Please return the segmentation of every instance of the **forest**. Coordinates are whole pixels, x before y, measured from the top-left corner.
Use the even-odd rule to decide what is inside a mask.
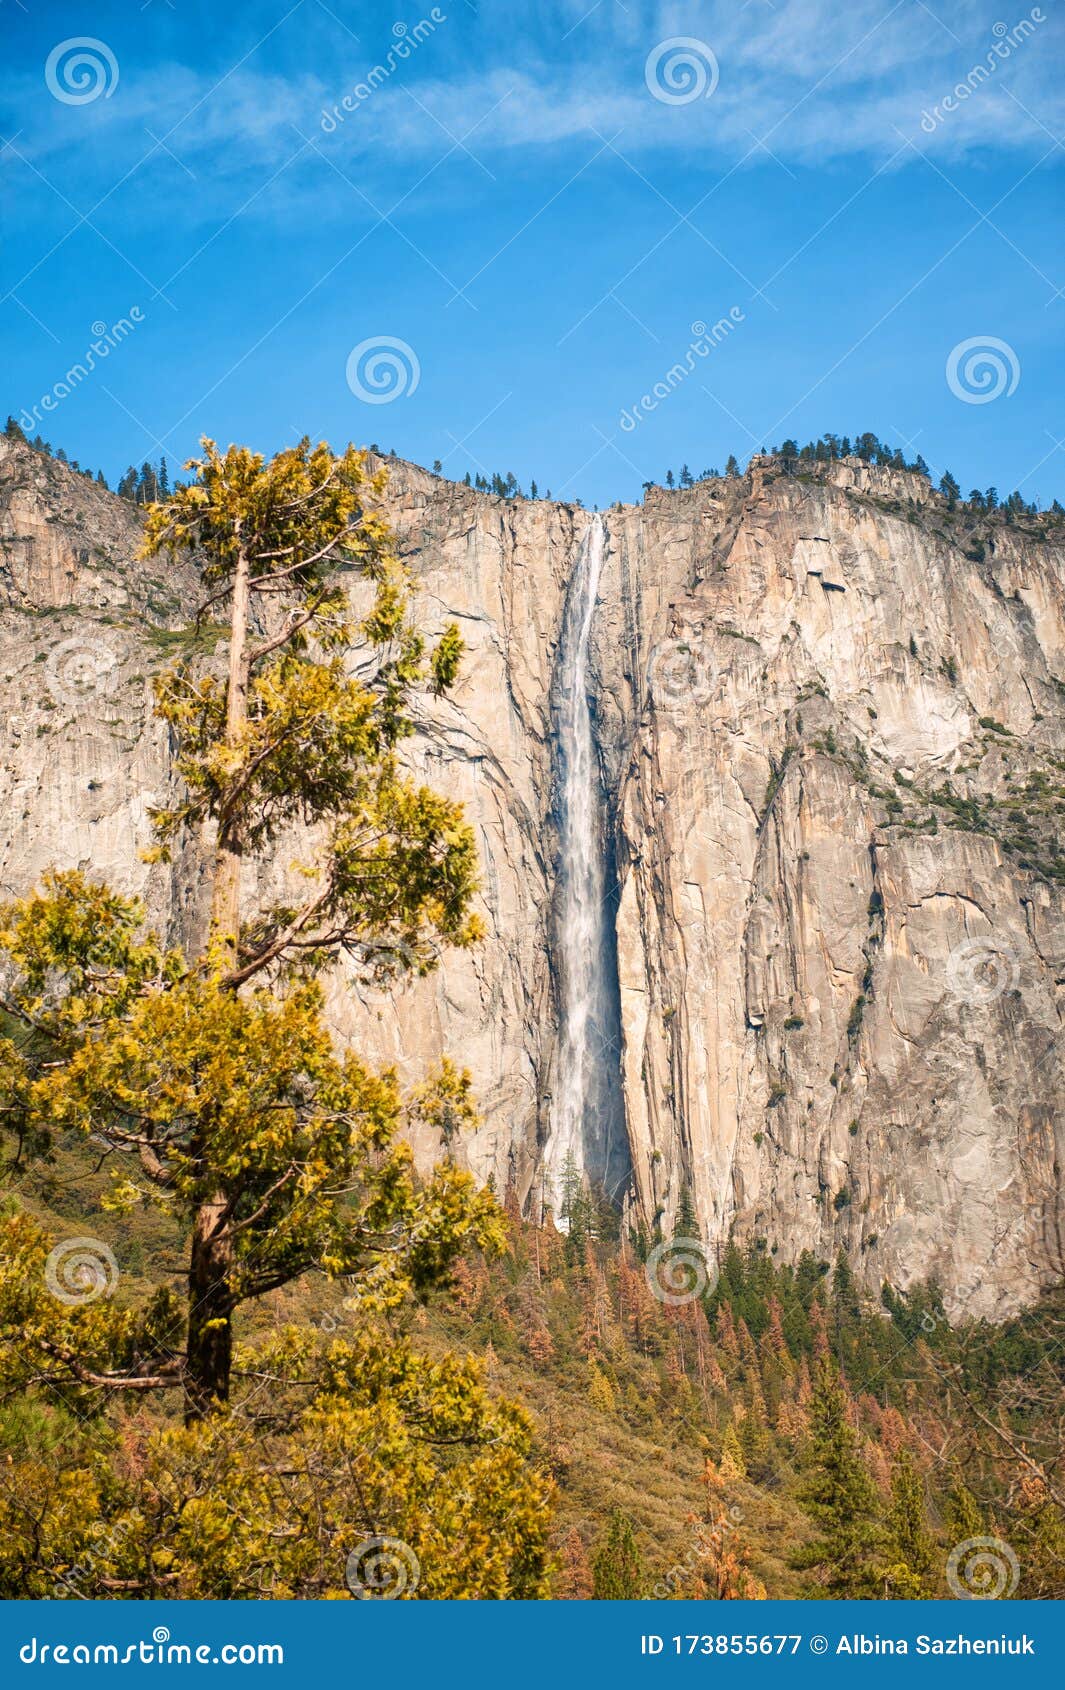
[[[401,756],[419,693],[446,694],[460,670],[464,644],[454,623],[428,643],[410,612],[410,585],[377,504],[386,473],[375,456],[303,441],[271,458],[207,440],[187,479],[147,504],[142,554],[191,560],[203,586],[197,638],[154,680],[155,708],[175,746],[176,793],[153,810],[152,862],[165,865],[192,835],[208,841],[209,922],[183,949],[153,928],[143,905],[87,873],[57,870],[0,910],[0,1123],[4,1152],[0,1266],[0,1596],[135,1597],[681,1598],[1059,1596],[1065,1588],[1063,1291],[998,1326],[946,1307],[935,1285],[863,1294],[846,1259],[784,1261],[772,1237],[710,1261],[686,1196],[668,1233],[632,1225],[567,1166],[557,1225],[532,1226],[512,1192],[476,1186],[454,1149],[476,1122],[476,1079],[448,1057],[413,1090],[334,1043],[324,1016],[324,981],[339,962],[371,980],[433,971],[444,948],[477,945],[477,848],[461,805],[414,779]],[[290,878],[261,892],[243,869],[299,824],[312,824]],[[422,1178],[408,1144],[415,1128],[436,1135],[440,1161]],[[353,673],[343,658],[356,645],[373,656]]]

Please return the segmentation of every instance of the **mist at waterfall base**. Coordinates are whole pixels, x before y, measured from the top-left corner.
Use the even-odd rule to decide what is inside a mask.
[[[561,1224],[562,1174],[568,1163],[581,1171],[589,1187],[620,1205],[631,1175],[620,1075],[620,1006],[615,937],[616,887],[602,778],[589,693],[589,647],[606,540],[603,518],[594,516],[580,542],[566,597],[555,689],[556,814],[559,848],[555,913],[559,1003],[559,1036],[548,1141],[545,1152],[545,1185],[556,1221]]]

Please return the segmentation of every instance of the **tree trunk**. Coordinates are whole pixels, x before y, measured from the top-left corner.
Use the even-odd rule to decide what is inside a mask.
[[[233,1257],[232,1238],[226,1220],[227,1198],[221,1191],[198,1207],[190,1251],[188,1332],[186,1352],[185,1425],[192,1425],[228,1401],[232,1358],[232,1304],[229,1278]]]
[[[212,938],[222,946],[222,960],[236,964],[240,921],[240,884],[244,842],[242,817],[224,809],[220,817],[215,853],[211,916]],[[227,693],[226,744],[231,747],[238,744],[247,722],[248,684],[247,640],[250,599],[250,563],[242,549],[236,561],[233,583]]]
[[[186,1424],[194,1424],[228,1401],[232,1358],[232,1297],[229,1279],[233,1258],[233,1245],[226,1218],[228,1195],[218,1189],[197,1209],[190,1252],[185,1405]],[[215,853],[211,913],[211,936],[220,949],[219,962],[225,969],[237,966],[240,920],[240,887],[244,842],[241,816],[222,810]],[[227,693],[226,742],[229,747],[238,744],[247,722],[248,682],[247,642],[250,601],[250,562],[242,546],[236,562],[233,581]]]

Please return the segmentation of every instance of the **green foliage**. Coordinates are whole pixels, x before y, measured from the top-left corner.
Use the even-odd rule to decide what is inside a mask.
[[[348,1555],[372,1537],[400,1539],[412,1597],[527,1598],[547,1595],[552,1565],[547,1545],[550,1487],[529,1468],[530,1424],[521,1410],[487,1392],[482,1364],[449,1354],[433,1360],[417,1352],[402,1327],[382,1322],[371,1301],[352,1297],[344,1337],[326,1341],[310,1327],[283,1328],[238,1357],[240,1388],[230,1411],[185,1428],[142,1417],[109,1425],[93,1418],[86,1396],[68,1401],[76,1416],[26,1397],[19,1425],[10,1410],[0,1428],[9,1452],[6,1484],[0,1496],[0,1594],[6,1596],[97,1595],[217,1599],[343,1596]],[[6,1224],[2,1305],[7,1316],[21,1286],[36,1303],[50,1300],[43,1290],[44,1238],[21,1217]],[[67,1339],[81,1355],[100,1350],[102,1330],[131,1357],[146,1350],[132,1316],[101,1300],[67,1313]],[[47,1314],[42,1325],[47,1347],[63,1341]],[[24,1302],[17,1314],[24,1331],[33,1319]]]
[[[673,1231],[674,1238],[697,1238],[700,1234],[694,1202],[689,1184],[686,1182],[682,1185],[677,1207]]]
[[[0,1374],[0,1595],[343,1595],[346,1556],[368,1534],[400,1537],[420,1564],[417,1596],[538,1597],[551,1587],[548,1469],[557,1481],[575,1595],[588,1593],[584,1542],[596,1540],[595,1594],[632,1598],[656,1586],[639,1546],[683,1556],[706,1460],[742,1504],[756,1576],[727,1538],[707,1560],[706,1594],[938,1594],[950,1545],[988,1528],[1017,1543],[1026,1594],[1060,1593],[1065,1545],[1057,1483],[1065,1310],[1060,1293],[1004,1327],[947,1321],[937,1287],[885,1288],[874,1310],[844,1257],[776,1266],[765,1244],[726,1249],[712,1294],[674,1308],[654,1296],[643,1266],[655,1237],[616,1248],[617,1219],[571,1163],[563,1172],[564,1239],[509,1219],[458,1170],[460,1142],[474,1123],[470,1077],[448,1063],[413,1093],[330,1045],[316,976],[340,955],[371,976],[432,967],[438,944],[472,941],[473,844],[458,808],[403,779],[396,754],[412,723],[412,692],[453,682],[462,644],[450,627],[429,653],[412,621],[407,584],[372,507],[376,484],[359,455],[302,446],[271,461],[207,444],[193,481],[148,518],[149,547],[197,548],[208,595],[197,639],[160,682],[159,707],[175,737],[186,791],[160,819],[162,854],[207,820],[220,836],[213,882],[239,896],[216,907],[213,940],[188,958],[163,945],[138,905],[76,875],[54,875],[0,917],[5,984],[0,1112],[23,1205],[3,1217]],[[63,1302],[48,1287],[50,1242],[97,1229],[106,1213],[124,1270],[115,1295]],[[235,869],[293,824],[313,823],[291,902],[252,906]],[[193,1340],[216,1362],[217,1392],[193,1394],[182,1429],[167,1393],[188,1390]],[[431,1180],[417,1179],[400,1130],[415,1121],[445,1158]],[[673,1231],[695,1233],[690,1193],[680,1188]],[[224,640],[231,662],[224,686],[207,657]],[[536,1404],[535,1427],[498,1389]],[[343,658],[350,642],[362,646],[357,683]],[[93,1226],[78,1220],[91,1186]]]
[[[885,1535],[875,1486],[863,1461],[859,1436],[846,1420],[846,1401],[834,1370],[827,1362],[820,1370],[811,1407],[811,1442],[808,1473],[801,1492],[802,1503],[821,1535],[796,1554],[795,1566],[816,1571],[821,1592],[828,1598],[869,1598],[882,1594]]]
[[[960,1479],[952,1486],[948,1496],[945,1512],[945,1525],[951,1541],[956,1543],[967,1541],[984,1533],[984,1523],[981,1513],[971,1492]]]
[[[796,441],[788,439],[772,453],[781,458],[788,473],[795,473],[800,465],[815,463],[830,463],[853,458],[878,467],[911,472],[931,480],[929,465],[919,453],[909,463],[902,451],[879,439],[875,433],[866,431],[851,438],[828,433],[800,447]],[[1026,502],[1016,490],[1002,505],[1002,514],[1007,521],[1020,515],[1033,516],[1043,514],[1036,502]],[[1000,503],[996,490],[992,488],[985,493],[975,488],[969,495],[968,506],[972,511],[989,512],[997,510]],[[953,475],[947,470],[940,479],[939,490],[946,501],[948,511],[954,511],[961,500],[961,489]]]
[[[593,1561],[593,1597],[598,1600],[632,1600],[646,1595],[646,1575],[642,1559],[630,1521],[620,1511],[614,1510]]]
[[[0,911],[4,1015],[0,1116],[18,1169],[74,1138],[98,1146],[114,1175],[105,1204],[114,1213],[159,1209],[174,1226],[188,1265],[154,1263],[155,1283],[123,1287],[123,1298],[59,1294],[47,1235],[25,1215],[12,1216],[0,1279],[0,1398],[26,1406],[61,1404],[89,1427],[76,1463],[53,1477],[27,1448],[12,1462],[7,1539],[18,1559],[0,1570],[10,1594],[40,1594],[69,1575],[88,1521],[102,1522],[108,1540],[91,1551],[93,1592],[191,1596],[340,1594],[344,1553],[368,1535],[397,1535],[423,1564],[422,1596],[541,1596],[547,1589],[547,1486],[529,1462],[529,1428],[519,1409],[485,1395],[479,1369],[466,1359],[417,1355],[407,1333],[417,1307],[449,1284],[464,1251],[503,1249],[502,1213],[450,1156],[452,1140],[475,1124],[470,1078],[449,1064],[405,1098],[395,1077],[332,1047],[318,978],[341,957],[366,958],[370,975],[433,967],[440,944],[473,942],[474,843],[460,807],[405,778],[396,759],[415,687],[450,685],[462,650],[452,627],[428,658],[384,524],[368,504],[382,489],[353,447],[339,457],[306,441],[272,459],[206,441],[191,482],[148,511],[144,554],[192,552],[208,592],[202,616],[227,605],[225,682],[191,650],[157,682],[157,710],[174,735],[184,796],[156,817],[160,859],[206,822],[214,825],[211,932],[200,956],[164,949],[140,905],[74,873],[46,875],[38,891]],[[250,1335],[237,1316],[311,1276],[348,1282],[351,1335],[327,1348],[312,1331]],[[298,824],[314,842],[292,901],[249,907],[242,862]],[[175,1391],[183,1395],[185,1430],[156,1413],[126,1428],[121,1403]],[[445,1160],[422,1181],[400,1129],[416,1124],[439,1140]],[[372,658],[360,681],[348,676],[342,654],[356,640]],[[342,576],[360,578],[359,613]]]
[[[432,966],[435,939],[469,945],[480,932],[467,910],[475,879],[475,842],[459,806],[402,776],[395,751],[412,730],[408,700],[421,683],[442,691],[456,675],[463,642],[450,625],[430,658],[410,615],[406,575],[393,557],[388,529],[369,504],[383,489],[383,475],[368,475],[363,455],[350,448],[339,458],[305,440],[266,463],[260,455],[232,446],[224,455],[207,439],[192,482],[149,512],[143,553],[195,551],[209,595],[204,613],[225,602],[230,608],[229,675],[224,682],[186,659],[163,674],[156,684],[157,711],[179,737],[184,799],[155,815],[163,857],[179,835],[209,819],[218,825],[214,922],[219,938],[232,940],[241,856],[265,848],[296,823],[316,822],[320,833],[313,859],[301,865],[307,895],[257,909],[241,919],[231,977],[236,984],[264,970],[318,971],[336,952],[371,948],[378,961],[391,951],[422,968]],[[282,609],[281,629],[257,637],[249,620],[251,603]],[[341,654],[357,640],[374,656],[371,670],[358,680],[346,672]],[[372,594],[362,614],[355,613],[346,575],[366,581]]]
[[[927,1525],[924,1485],[912,1454],[907,1448],[899,1453],[891,1481],[891,1499],[888,1520],[887,1566],[885,1572],[885,1594],[894,1599],[918,1600],[934,1595],[938,1558],[935,1540]]]
[[[465,648],[457,625],[452,623],[447,625],[433,654],[432,667],[434,692],[438,695],[451,687],[456,680],[461,659]]]

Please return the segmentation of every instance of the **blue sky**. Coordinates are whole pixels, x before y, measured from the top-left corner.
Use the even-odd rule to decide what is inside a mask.
[[[688,463],[694,473],[786,438],[871,429],[972,485],[1065,500],[1063,390],[1062,17],[1060,0],[998,12],[966,0],[783,0],[653,6],[630,0],[356,5],[340,0],[257,0],[229,8],[180,0],[87,6],[1,0],[9,66],[0,121],[5,240],[0,264],[6,409],[17,415],[54,396],[40,432],[113,480],[130,461],[188,457],[202,432],[269,451],[303,434],[381,445],[455,475],[497,470],[589,504],[639,498],[641,483]],[[101,331],[125,318],[134,328],[64,394],[64,377]],[[690,354],[697,330],[729,316],[732,325],[707,356]],[[621,421],[680,363],[685,373],[633,424]],[[954,350],[991,341],[989,365]]]

